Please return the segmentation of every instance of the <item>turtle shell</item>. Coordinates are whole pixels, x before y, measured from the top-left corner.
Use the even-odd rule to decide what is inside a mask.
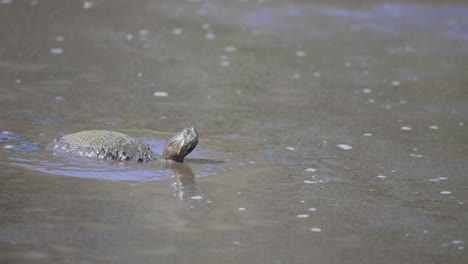
[[[145,162],[157,160],[159,155],[153,152],[148,145],[123,133],[103,130],[91,130],[70,134],[54,140],[49,146],[54,152],[62,154],[63,153],[92,158],[114,160],[122,161],[125,160],[131,160]]]

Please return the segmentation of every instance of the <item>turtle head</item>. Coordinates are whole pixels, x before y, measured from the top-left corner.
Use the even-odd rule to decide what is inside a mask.
[[[168,140],[165,146],[162,154],[162,158],[168,160],[173,160],[179,162],[183,162],[184,158],[197,146],[198,140],[198,134],[194,127],[186,128],[176,134]]]

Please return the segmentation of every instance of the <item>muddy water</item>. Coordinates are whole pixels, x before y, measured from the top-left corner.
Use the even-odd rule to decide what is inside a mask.
[[[334,1],[92,1],[11,1],[0,1],[0,130],[15,134],[2,134],[0,157],[0,261],[6,263],[430,263],[467,263],[468,223],[468,75],[468,6],[461,1],[437,3],[402,1],[398,3]],[[199,145],[182,168],[167,168],[160,164],[115,163],[55,156],[43,148],[55,137],[80,130],[101,128],[125,132],[146,141],[156,152],[171,134],[186,126],[196,125],[201,137]]]

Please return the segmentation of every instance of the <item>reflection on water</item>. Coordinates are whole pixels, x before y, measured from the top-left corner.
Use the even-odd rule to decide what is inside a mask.
[[[0,29],[0,131],[12,131],[0,135],[0,263],[213,263],[289,263],[466,263],[467,162],[468,154],[466,71],[468,7],[463,1],[402,1],[398,3],[342,1],[205,1],[98,1],[70,2],[52,1],[0,1]],[[55,156],[42,148],[55,137],[90,129],[125,131],[145,141],[158,153],[171,131],[196,124],[201,142],[184,164],[114,162]]]

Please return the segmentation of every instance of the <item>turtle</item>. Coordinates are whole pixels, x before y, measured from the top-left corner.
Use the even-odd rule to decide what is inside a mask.
[[[79,132],[67,135],[56,139],[47,147],[55,153],[60,154],[70,154],[89,158],[122,161],[131,160],[141,162],[149,162],[159,160],[167,160],[179,162],[183,162],[185,157],[193,151],[198,143],[198,133],[194,127],[188,127],[177,133],[168,140],[161,155],[152,151],[149,146],[141,141],[130,136],[122,133],[104,130],[92,130]]]

